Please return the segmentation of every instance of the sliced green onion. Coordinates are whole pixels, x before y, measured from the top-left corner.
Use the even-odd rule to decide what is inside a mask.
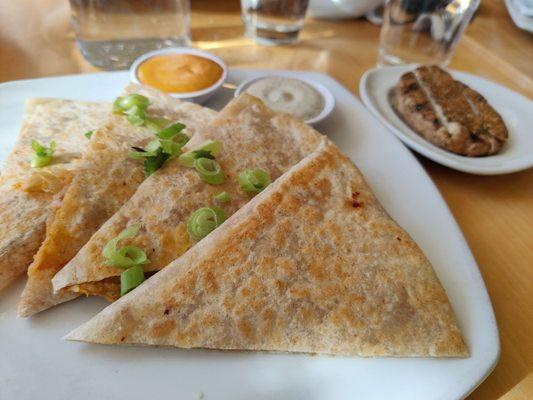
[[[128,153],[129,158],[142,159],[149,157],[156,156],[156,152],[149,152],[144,149],[137,147],[134,146]]]
[[[121,296],[123,296],[141,284],[145,280],[144,271],[141,265],[137,265],[127,269],[121,273],[120,277],[121,289]]]
[[[113,113],[118,114],[122,114],[126,115],[129,122],[136,126],[141,126],[145,125],[146,118],[145,109],[149,106],[150,102],[148,98],[144,96],[137,94],[131,94],[127,96],[121,96],[116,99],[113,104]]]
[[[179,157],[178,162],[184,166],[189,168],[193,168],[195,160],[199,158],[208,158],[213,159],[219,155],[222,147],[222,143],[218,141],[209,141],[204,143],[196,149],[189,151],[183,154]]]
[[[231,197],[229,193],[225,191],[223,191],[215,196],[215,200],[221,203],[227,202],[231,200]]]
[[[118,106],[124,110],[128,110],[134,107],[138,107],[142,109],[146,109],[150,104],[150,100],[145,96],[134,93],[123,97],[119,97],[116,102]]]
[[[133,266],[146,264],[149,263],[145,252],[140,248],[133,246],[125,246],[119,249],[117,247],[118,241],[135,237],[138,233],[140,229],[140,224],[138,223],[130,226],[124,230],[117,236],[109,241],[104,247],[102,255],[106,258],[104,265],[120,268],[129,268]]]
[[[190,236],[194,239],[199,240],[203,238],[223,223],[225,219],[225,214],[219,207],[213,206],[211,207],[204,207],[199,209],[192,213],[188,220],[187,226],[187,230]]]
[[[39,168],[50,164],[51,163],[56,146],[56,142],[52,141],[49,148],[42,145],[36,140],[32,140],[32,144],[31,145],[34,152],[31,159],[30,163],[31,167],[35,168]]]
[[[155,134],[160,138],[163,139],[170,139],[177,135],[178,134],[186,127],[184,124],[180,123],[175,123],[162,130]]]
[[[193,153],[195,159],[202,158],[206,158],[214,160],[215,158],[210,151],[206,150],[195,150],[191,153]]]
[[[91,131],[88,131],[84,134],[87,139],[91,139],[92,136],[94,132],[92,131],[94,130],[89,130]]]
[[[240,186],[243,191],[251,193],[258,193],[265,189],[271,182],[270,176],[264,170],[260,169],[254,169],[241,172],[238,177],[238,181]]]
[[[212,184],[222,184],[225,180],[225,176],[221,168],[220,164],[216,161],[212,159],[204,158],[199,158],[194,161],[194,167],[198,173],[201,179],[207,183]]]
[[[144,109],[143,109],[138,106],[134,106],[130,108],[124,113],[127,115],[127,119],[132,125],[137,126],[143,126],[145,121],[146,115]]]
[[[155,131],[159,131],[169,125],[171,121],[170,121],[165,118],[159,117],[146,117],[145,120],[145,125],[149,128]]]
[[[185,146],[187,144],[190,139],[190,137],[183,133],[179,133],[171,139],[181,147]]]
[[[124,97],[120,96],[116,98],[113,104],[113,107],[112,112],[115,114],[122,114],[125,110],[121,105],[124,99]]]
[[[180,164],[184,166],[189,168],[193,168],[194,167],[194,163],[196,159],[191,151],[189,151],[179,156],[178,161]]]
[[[155,155],[152,155],[146,158],[143,165],[144,167],[145,176],[149,176],[162,167],[165,162],[170,156],[169,154],[165,153],[160,146],[155,153]]]
[[[160,141],[157,139],[153,139],[147,144],[145,150],[148,152],[153,153],[155,154],[159,148],[160,146],[161,148]]]
[[[182,154],[182,145],[172,140],[168,140],[160,139],[159,142],[163,152],[171,156],[178,156]]]

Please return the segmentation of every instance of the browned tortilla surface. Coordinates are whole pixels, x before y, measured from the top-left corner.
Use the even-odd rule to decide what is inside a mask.
[[[79,166],[79,161],[83,148],[89,143],[84,133],[102,122],[111,107],[107,104],[41,98],[28,100],[22,126],[18,140],[6,161],[0,177],[0,290],[8,286],[26,271],[44,238],[46,221],[53,216],[54,200],[60,200],[61,194]],[[31,168],[30,163],[33,152],[31,145],[33,139],[48,147],[53,140],[57,145],[51,165],[40,168]]]
[[[384,211],[357,169],[333,144],[325,141],[321,147],[290,170],[189,251],[130,293],[69,334],[66,339],[106,344],[135,344],[235,350],[259,350],[318,353],[352,356],[377,356],[464,357],[468,354],[445,293],[430,264],[416,244]]]
[[[226,106],[207,129],[191,140],[188,148],[193,148],[205,140],[218,140],[222,142],[222,152],[217,158],[226,176],[225,184],[210,185],[202,181],[194,169],[185,168],[175,161],[171,161],[143,183],[129,201],[111,218],[100,229],[63,270],[54,277],[53,282],[55,290],[68,287],[71,291],[103,296],[114,301],[119,295],[118,279],[113,282],[109,278],[118,277],[123,270],[105,266],[102,251],[105,244],[129,225],[140,222],[143,227],[136,238],[124,242],[144,249],[150,261],[145,267],[145,271],[157,271],[181,255],[196,242],[188,236],[186,225],[190,214],[199,208],[217,204],[213,197],[225,190],[232,196],[230,201],[219,205],[229,217],[253,197],[240,189],[237,179],[239,173],[248,169],[261,168],[275,179],[315,149],[322,136],[312,128],[289,116],[271,111],[260,100],[248,95],[243,95]]]
[[[126,202],[145,178],[141,162],[127,157],[131,146],[144,146],[146,142],[153,138],[154,132],[148,128],[132,126],[124,116],[107,113],[105,123],[97,126],[79,165],[79,171],[75,175],[53,220],[48,226],[45,239],[28,271],[29,279],[19,303],[18,312],[20,316],[26,317],[78,296],[70,292],[53,293],[51,279],[78,251],[90,238],[93,233]],[[147,96],[151,102],[148,112],[148,116],[161,116],[175,122],[179,121],[187,125],[186,130],[190,136],[201,130],[217,114],[212,110],[177,100],[156,90],[136,85],[129,85],[124,93],[137,93]]]

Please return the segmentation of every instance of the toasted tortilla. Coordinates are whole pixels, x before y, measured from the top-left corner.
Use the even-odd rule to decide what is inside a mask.
[[[145,178],[142,162],[128,158],[127,154],[132,146],[144,146],[154,135],[154,131],[144,127],[136,127],[130,124],[125,117],[108,113],[106,123],[95,131],[81,161],[79,172],[75,175],[53,220],[48,226],[45,240],[28,271],[28,281],[18,306],[18,316],[26,317],[78,296],[70,292],[53,293],[51,282],[53,276],[74,257],[95,231],[125,203]],[[151,104],[148,109],[148,115],[164,117],[170,120],[184,123],[188,134],[193,135],[202,130],[216,115],[215,111],[193,104],[180,101],[153,89],[136,85],[129,85],[125,90],[125,94],[138,93],[150,97]]]
[[[109,104],[40,98],[27,101],[22,125],[18,140],[6,161],[0,179],[0,291],[8,286],[25,272],[44,238],[46,222],[53,214],[54,200],[60,200],[61,194],[79,165],[82,149],[89,143],[84,133],[101,123],[110,108]],[[31,145],[33,139],[47,146],[54,140],[57,145],[52,164],[41,168],[31,168],[30,162],[33,152]]]
[[[323,353],[348,356],[464,357],[468,354],[445,293],[430,264],[416,244],[385,212],[352,162],[333,144],[325,140],[323,145],[241,209],[214,232],[135,290],[108,307],[91,320],[67,335],[66,339],[105,344],[133,344],[233,350],[261,350],[285,352]]]
[[[73,292],[104,296],[111,301],[117,299],[120,293],[118,277],[123,270],[105,266],[102,250],[106,243],[131,224],[141,222],[142,228],[136,238],[124,243],[144,248],[151,262],[144,267],[146,272],[158,271],[182,254],[195,243],[188,235],[186,225],[190,214],[199,208],[216,204],[214,197],[223,190],[231,194],[231,201],[219,205],[229,217],[253,197],[239,188],[237,177],[240,172],[249,169],[260,168],[268,172],[271,178],[275,179],[314,150],[320,142],[322,135],[303,123],[285,114],[276,113],[267,108],[260,100],[248,95],[242,95],[227,105],[205,132],[190,142],[189,149],[206,140],[220,140],[223,145],[221,153],[217,158],[226,176],[225,184],[209,185],[202,181],[195,170],[186,168],[175,161],[169,163],[144,182],[135,194],[121,210],[105,223],[69,264],[53,278],[54,289],[58,290],[67,287]]]

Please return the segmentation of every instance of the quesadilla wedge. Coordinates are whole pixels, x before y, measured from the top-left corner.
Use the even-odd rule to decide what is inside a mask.
[[[110,105],[97,103],[43,98],[27,100],[23,122],[18,140],[6,161],[0,177],[0,291],[8,286],[24,273],[44,238],[46,221],[53,215],[54,200],[59,200],[61,194],[78,167],[82,149],[89,143],[84,133],[100,123],[107,115]],[[31,168],[30,161],[35,152],[32,147],[33,140],[44,146],[48,146],[54,141],[56,145],[51,164],[38,168]]]
[[[142,163],[128,157],[128,150],[133,146],[143,146],[155,135],[152,129],[132,125],[125,116],[108,113],[106,123],[94,131],[89,145],[83,155],[79,171],[74,177],[53,220],[48,226],[45,239],[28,271],[28,281],[18,306],[18,316],[26,317],[73,298],[76,294],[65,292],[53,294],[51,279],[78,251],[89,239],[94,232],[125,203],[145,178]],[[154,89],[136,85],[129,85],[125,90],[125,94],[137,93],[147,97],[151,101],[147,111],[151,117],[163,117],[171,121],[179,121],[187,126],[186,130],[189,135],[193,135],[202,130],[216,114],[215,111],[193,104],[174,99]]]
[[[67,335],[65,339],[106,344],[134,344],[234,350],[258,350],[331,354],[350,356],[371,356],[462,357],[468,354],[445,293],[430,264],[416,244],[383,210],[354,164],[331,143],[325,139],[320,148],[290,170],[189,251],[133,291],[105,309],[91,320]]]
[[[66,267],[61,270],[53,279],[54,290],[66,288],[72,291],[89,295],[101,295],[112,301],[119,298],[121,269],[104,265],[105,261],[102,251],[106,244],[130,225],[140,223],[142,227],[137,236],[126,243],[144,249],[150,261],[144,267],[145,272],[151,273],[159,270],[181,255],[196,242],[187,231],[188,218],[199,208],[218,205],[228,217],[254,197],[240,189],[237,177],[241,172],[251,169],[262,169],[274,180],[314,150],[320,142],[322,135],[303,123],[287,115],[274,112],[267,108],[260,100],[245,94],[234,100],[223,109],[207,130],[191,140],[189,148],[193,149],[204,141],[221,141],[222,149],[216,158],[225,176],[225,183],[212,185],[203,181],[195,170],[187,168],[174,161],[170,162],[144,182],[120,211],[107,221]],[[224,191],[230,195],[229,201],[218,204],[215,197]]]

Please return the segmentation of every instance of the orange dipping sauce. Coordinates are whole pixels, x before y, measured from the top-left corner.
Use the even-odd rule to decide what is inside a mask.
[[[138,80],[142,83],[169,93],[182,93],[193,92],[205,89],[216,83],[221,77],[223,73],[223,68],[216,62],[204,57],[188,54],[165,54],[152,57],[141,63],[137,71]]]

